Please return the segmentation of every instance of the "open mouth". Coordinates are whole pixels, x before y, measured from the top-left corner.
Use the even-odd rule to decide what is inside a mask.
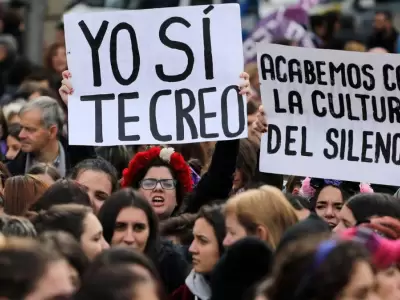
[[[159,207],[164,205],[165,199],[163,197],[159,196],[156,196],[152,198],[152,205],[155,207]]]

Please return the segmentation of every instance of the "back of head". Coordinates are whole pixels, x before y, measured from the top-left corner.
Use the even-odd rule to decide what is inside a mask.
[[[167,219],[160,222],[160,232],[161,236],[166,237],[176,237],[179,243],[183,245],[189,246],[193,240],[193,235],[192,231],[195,221],[197,217],[197,214],[192,214],[186,213],[175,217],[171,217]]]
[[[276,256],[271,276],[271,285],[269,286],[267,295],[269,299],[336,299],[351,279],[355,265],[360,262],[365,262],[369,264],[369,254],[367,249],[359,244],[354,242],[327,240],[326,235],[312,237],[307,239],[303,239],[289,245],[285,251],[283,251]]]
[[[33,240],[28,239],[10,238],[6,238],[0,247],[0,298],[11,299],[24,299],[28,294],[34,290],[38,281],[46,271],[49,263],[60,258],[57,253],[47,252],[41,249],[39,244]]]
[[[250,291],[249,289],[268,275],[272,261],[273,253],[270,247],[264,242],[256,238],[248,237],[238,241],[228,248],[215,267],[211,277],[212,300],[226,299],[235,300],[242,300]]]
[[[62,178],[58,170],[52,164],[44,163],[38,163],[34,165],[28,170],[27,174],[36,175],[48,175],[54,182]]]
[[[21,130],[21,127],[19,123],[15,122],[11,123],[12,119],[16,116],[18,116],[20,111],[25,103],[23,100],[19,100],[21,101],[15,101],[3,107],[3,113],[6,120],[8,124],[8,134],[15,138],[19,141],[19,134]]]
[[[151,261],[143,254],[133,249],[126,247],[118,247],[118,246],[103,251],[93,260],[88,269],[85,276],[91,276],[91,274],[95,274],[98,270],[103,268],[107,266],[116,266],[120,265],[125,266],[138,266],[142,267],[148,271],[153,278],[153,279],[157,280],[159,279],[159,275],[157,270]]]
[[[77,204],[86,206],[91,207],[90,199],[86,191],[76,182],[72,180],[67,179],[63,179],[53,184],[42,196],[35,204],[32,208],[34,211],[47,210],[54,205],[65,204]]]
[[[84,229],[84,221],[87,215],[92,212],[91,208],[82,205],[72,204],[67,204],[65,205],[57,205],[53,206],[47,211],[43,211],[38,214],[32,221],[39,235],[46,231],[59,231],[57,230],[65,231],[69,233],[79,242]]]
[[[4,236],[25,237],[36,237],[36,231],[32,223],[27,219],[23,217],[20,217],[4,215],[0,217],[0,231]]]
[[[235,214],[239,222],[246,230],[248,234],[252,235],[256,234],[258,226],[264,226],[268,231],[267,241],[272,248],[275,249],[284,232],[290,227],[297,223],[298,219],[295,211],[280,190],[271,186],[263,186],[257,190],[250,190],[237,195],[228,200],[225,207],[225,215]]]
[[[89,261],[82,249],[79,242],[74,239],[72,235],[66,232],[62,231],[47,231],[38,236],[38,240],[43,248],[51,252],[56,252],[60,253],[77,272],[81,278],[89,265]],[[77,284],[81,280],[77,277]]]
[[[241,139],[240,141],[238,158],[237,156],[236,168],[240,170],[242,174],[242,180],[245,187],[252,180],[256,170],[257,164],[257,151],[254,145],[247,139]]]
[[[95,273],[90,276],[85,277],[80,288],[74,297],[74,300],[95,300],[99,299],[116,300],[129,300],[138,299],[135,297],[140,284],[144,284],[149,280],[135,272],[127,266],[115,265],[109,265],[101,268]]]
[[[107,147],[101,146],[103,147],[97,147],[96,150],[97,155],[98,155],[107,161],[113,166],[114,166],[118,175],[118,179],[122,177],[122,171],[125,169],[133,155],[133,153],[125,146],[111,146]]]
[[[400,203],[397,198],[393,196],[388,194],[378,193],[373,193],[369,194],[358,194],[350,198],[345,204],[352,212],[355,219],[357,223],[367,222],[371,217],[380,216],[378,217],[389,216],[400,220]]]
[[[43,182],[32,175],[21,175],[8,178],[5,183],[4,192],[5,196],[4,207],[4,211],[6,214],[18,216],[24,216],[48,188]]]
[[[285,248],[291,243],[301,239],[309,237],[310,235],[321,234],[330,234],[331,230],[330,226],[322,219],[315,214],[313,212],[309,217],[292,226],[283,234],[281,239],[276,249],[276,253],[280,252],[281,250]]]

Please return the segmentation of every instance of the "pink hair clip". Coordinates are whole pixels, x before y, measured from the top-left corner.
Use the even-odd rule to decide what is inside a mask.
[[[307,198],[312,198],[315,194],[316,190],[310,185],[311,179],[310,177],[306,177],[302,182],[302,185],[299,192],[300,195]]]
[[[370,185],[371,184],[365,183],[360,183],[359,188],[360,186],[360,193],[374,193],[374,191]]]

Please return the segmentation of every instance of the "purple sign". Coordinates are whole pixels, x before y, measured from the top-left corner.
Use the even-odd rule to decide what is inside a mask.
[[[296,5],[285,8],[279,9],[266,17],[260,21],[255,29],[251,34],[249,38],[244,41],[244,53],[245,63],[255,61],[257,56],[256,47],[256,42],[266,41],[270,42],[281,39],[289,40],[294,42],[298,45],[304,47],[309,47],[314,48],[315,46],[312,39],[311,33],[304,28],[308,23],[308,15],[306,10],[300,5]],[[316,1],[314,0],[303,0],[305,2]]]

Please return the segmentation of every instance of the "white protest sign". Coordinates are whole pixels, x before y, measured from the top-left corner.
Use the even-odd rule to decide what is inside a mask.
[[[246,100],[238,94],[239,76],[243,69],[243,53],[239,4],[199,6],[143,10],[74,14],[68,14],[64,17],[68,66],[72,74],[73,95],[69,97],[69,144],[76,145],[170,144],[245,138],[247,134],[246,109]]]
[[[266,172],[391,185],[400,185],[400,62],[397,55],[387,55],[289,47],[267,44],[258,44],[258,63],[262,100],[269,122],[268,134],[263,135],[260,162],[260,170]]]

